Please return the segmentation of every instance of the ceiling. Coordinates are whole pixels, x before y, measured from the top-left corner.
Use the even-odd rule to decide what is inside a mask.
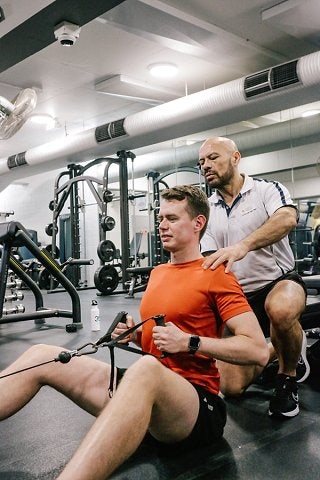
[[[5,19],[0,22],[0,95],[11,101],[23,88],[35,88],[38,98],[35,113],[51,115],[55,119],[54,128],[47,130],[44,126],[33,124],[30,117],[22,128],[9,139],[0,140],[0,159],[78,134],[103,124],[121,119],[180,97],[185,97],[320,50],[320,0],[154,0],[96,0],[92,3],[85,0],[27,0],[0,0]],[[293,96],[289,111],[278,112],[277,100],[262,115],[258,107],[250,119],[235,122],[230,114],[227,133],[261,127],[299,116],[306,108]],[[72,47],[63,47],[55,37],[55,26],[63,21],[71,22],[81,27],[79,37]],[[170,62],[178,66],[179,72],[174,78],[163,80],[152,78],[147,66],[157,62]],[[206,134],[195,123],[193,133],[188,132],[187,139],[200,141]],[[168,143],[158,146],[156,134],[153,142],[148,141],[148,150],[154,150],[172,145],[174,137],[166,139]],[[53,161],[45,168],[52,169],[60,165]],[[184,142],[180,137],[175,146]],[[215,126],[208,124],[208,131]]]

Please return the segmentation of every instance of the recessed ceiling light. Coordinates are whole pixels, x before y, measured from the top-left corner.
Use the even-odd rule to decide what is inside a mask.
[[[156,63],[148,66],[149,71],[152,76],[159,78],[169,78],[174,76],[178,73],[178,69],[176,65],[171,63]]]
[[[302,116],[303,118],[319,114],[320,112],[320,110],[316,109],[312,109],[314,110],[309,110],[304,112],[303,114],[302,112]]]

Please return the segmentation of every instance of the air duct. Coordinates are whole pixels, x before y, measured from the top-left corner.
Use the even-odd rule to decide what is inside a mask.
[[[247,157],[274,151],[288,149],[312,143],[320,142],[320,114],[311,117],[303,118],[299,118],[251,130],[228,135],[228,137],[235,141],[243,157]],[[134,171],[135,178],[140,178],[144,176],[151,170],[158,170],[161,172],[172,169],[173,164],[175,167],[188,166],[196,166],[198,159],[199,149],[203,141],[187,146],[176,147],[138,156],[138,160],[135,164]],[[116,169],[109,171],[109,181],[115,182],[118,181]],[[309,159],[309,165],[315,164],[316,159]],[[129,170],[129,178],[131,178],[131,173]]]
[[[0,159],[0,171],[1,181],[9,183],[13,178],[9,176],[7,180],[5,175],[15,170],[14,179],[42,172],[59,168],[70,162],[83,162],[104,155],[111,155],[120,150],[133,150],[137,148],[197,132],[219,127],[265,114],[318,100],[319,96],[320,72],[320,52],[316,52],[286,64],[282,64],[276,72],[282,72],[287,68],[296,74],[298,82],[291,82],[290,89],[284,81],[279,87],[246,99],[245,88],[245,77],[151,108],[103,126],[88,130],[76,135],[71,135],[60,140],[32,148],[23,153]],[[23,156],[24,162],[15,161]],[[21,169],[21,174],[16,171]]]

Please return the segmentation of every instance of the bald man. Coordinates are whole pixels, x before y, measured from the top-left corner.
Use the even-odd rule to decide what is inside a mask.
[[[291,418],[299,413],[298,391],[297,383],[306,379],[310,370],[306,357],[307,342],[299,321],[301,315],[305,308],[306,290],[303,280],[294,270],[294,258],[287,235],[297,224],[298,214],[287,189],[278,182],[252,178],[239,171],[241,155],[235,143],[230,139],[222,137],[208,138],[201,146],[199,154],[199,166],[207,184],[215,190],[210,199],[211,212],[207,229],[201,242],[201,250],[206,258],[202,267],[214,269],[223,263],[227,272],[231,270],[235,273],[259,322],[266,337],[272,337],[269,345],[270,362],[277,357],[279,365],[274,392],[269,405],[269,415]],[[236,370],[221,364],[221,391],[226,394],[241,393],[254,379],[245,368]]]

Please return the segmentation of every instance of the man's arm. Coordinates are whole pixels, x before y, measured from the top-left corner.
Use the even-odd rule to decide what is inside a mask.
[[[230,363],[241,365],[254,365],[265,366],[269,359],[269,350],[261,329],[257,320],[253,312],[249,311],[233,317],[226,322],[227,327],[231,333],[231,336],[220,338],[200,337],[200,347],[198,352],[210,357]],[[154,342],[158,349],[169,353],[188,352],[190,334],[183,331],[176,326],[171,322],[167,322],[165,327],[154,327],[153,332]]]
[[[242,240],[233,245],[220,249],[211,255],[207,256],[203,263],[205,269],[209,268],[214,269],[219,265],[226,262],[225,272],[229,272],[234,262],[245,257],[249,251],[251,251],[274,244],[286,236],[297,224],[297,212],[295,208],[289,206],[279,208],[264,224]]]
[[[229,319],[225,324],[232,335],[218,339],[214,339],[207,337],[201,337],[199,352],[207,356],[226,362],[239,365],[254,365],[265,366],[269,360],[269,350],[264,336],[256,317],[253,312],[245,312]]]

